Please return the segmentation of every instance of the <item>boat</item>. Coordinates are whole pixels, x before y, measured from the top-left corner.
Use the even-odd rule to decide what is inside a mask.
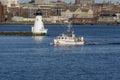
[[[54,39],[54,45],[84,45],[84,37],[75,37],[77,36],[73,33],[75,32],[71,30],[71,26],[72,28],[71,23],[71,21],[68,26],[68,30],[67,34],[62,34],[58,36]]]
[[[34,25],[32,28],[32,33],[38,35],[38,34],[43,35],[43,34],[46,35],[48,30],[49,29],[45,29],[44,26],[42,19],[42,13],[40,9],[38,9],[35,14],[36,16],[35,20]]]

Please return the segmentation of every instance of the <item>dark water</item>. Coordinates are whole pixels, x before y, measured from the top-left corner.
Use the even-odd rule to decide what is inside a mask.
[[[86,43],[84,46],[61,46],[63,47],[51,45],[50,43],[52,43],[54,38],[55,37],[60,34],[64,32],[65,32],[66,28],[64,25],[46,25],[45,27],[49,29],[48,33],[49,35],[50,36],[42,37],[22,36],[0,36],[0,80],[120,80],[120,26],[116,26],[98,25],[81,25],[73,26],[73,28],[77,36],[84,36]],[[30,25],[0,25],[0,31],[30,31],[31,29]]]

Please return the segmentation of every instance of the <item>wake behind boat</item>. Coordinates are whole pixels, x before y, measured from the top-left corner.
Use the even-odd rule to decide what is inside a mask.
[[[68,27],[69,29],[67,34],[62,34],[58,36],[54,39],[54,45],[83,45],[84,43],[84,38],[82,37],[76,37],[76,36],[72,30],[71,32],[71,23],[69,23]]]

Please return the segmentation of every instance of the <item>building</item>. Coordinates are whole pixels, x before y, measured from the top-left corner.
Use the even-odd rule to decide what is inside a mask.
[[[2,22],[4,17],[4,7],[2,3],[0,1],[0,22]]]
[[[72,18],[74,14],[74,12],[69,10],[68,10],[61,12],[61,16],[66,19]]]
[[[79,8],[74,11],[66,10],[68,11],[62,12],[61,11],[62,17],[67,18],[94,18],[94,11],[91,9],[81,9]]]
[[[120,23],[120,13],[116,13],[117,18],[117,22]]]
[[[74,11],[67,10],[67,11],[61,13],[63,18],[66,19],[72,19],[73,23],[78,24],[83,24],[90,23],[88,24],[96,23],[97,19],[96,21],[96,16],[94,15],[94,11],[91,9],[85,9],[79,8]]]
[[[117,15],[114,13],[101,13],[98,19],[98,23],[107,23],[111,24],[112,23],[116,23],[117,19]]]
[[[0,0],[0,1],[2,5],[7,5],[8,3],[8,1],[6,0]]]
[[[19,0],[0,0],[0,1],[2,4],[7,6],[8,7],[19,7]]]
[[[49,5],[50,4],[50,0],[34,0],[35,2],[35,4],[40,5]]]
[[[94,0],[75,0],[75,5],[84,6],[93,5],[94,4]]]
[[[0,1],[0,22],[9,21],[11,20],[12,14],[13,13],[7,12],[7,6],[3,5]]]

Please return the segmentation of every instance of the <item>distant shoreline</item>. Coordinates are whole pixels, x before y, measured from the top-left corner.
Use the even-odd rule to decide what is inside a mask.
[[[34,22],[32,21],[28,21],[30,22],[0,22],[0,25],[34,25]],[[73,25],[119,25],[119,23],[73,23]],[[65,23],[61,24],[63,23],[52,23],[44,22],[45,25],[63,25]]]

